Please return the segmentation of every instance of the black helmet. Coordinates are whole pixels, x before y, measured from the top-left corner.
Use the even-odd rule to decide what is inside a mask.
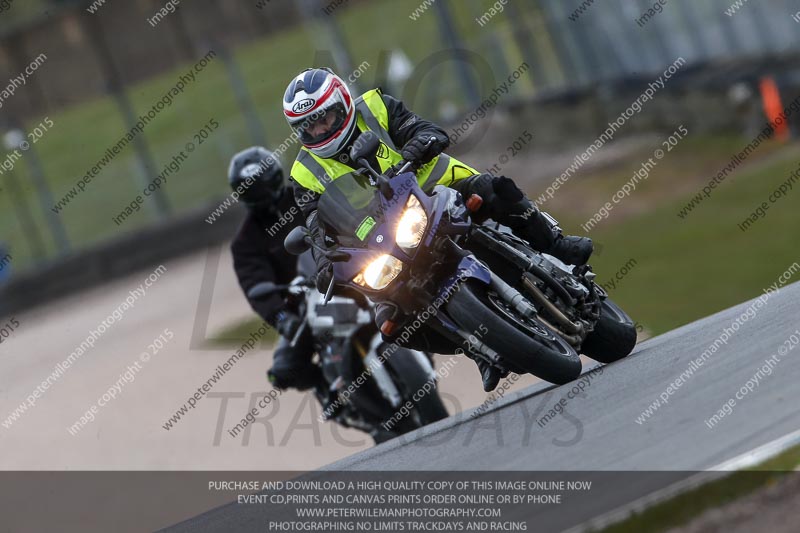
[[[228,178],[231,187],[249,208],[271,208],[279,201],[283,187],[283,170],[279,161],[272,152],[262,147],[255,146],[237,153],[232,159],[229,167]]]

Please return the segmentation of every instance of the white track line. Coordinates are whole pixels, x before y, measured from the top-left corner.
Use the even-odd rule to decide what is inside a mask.
[[[726,477],[734,472],[760,464],[795,446],[800,444],[800,429],[777,439],[683,480],[675,483],[607,513],[564,531],[564,533],[583,533],[589,531],[597,531],[624,520],[634,513],[640,513],[653,506],[712,481]]]
[[[709,471],[732,471],[739,470],[760,464],[769,459],[776,456],[790,448],[800,444],[800,429],[759,447],[709,469]]]

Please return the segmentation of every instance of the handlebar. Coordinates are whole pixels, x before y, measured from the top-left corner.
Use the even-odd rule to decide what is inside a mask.
[[[401,160],[395,165],[390,168],[394,173],[391,177],[404,173],[409,171],[414,172],[419,169],[419,163],[405,160]],[[437,137],[431,134],[428,139],[424,145],[426,148],[430,146],[437,141]]]
[[[304,288],[314,287],[314,285],[310,279],[297,277],[296,280],[288,284],[275,284],[272,282],[265,282],[259,283],[252,287],[247,293],[247,297],[256,300],[264,300],[276,294],[281,294],[292,291],[292,289],[297,287]]]
[[[410,171],[414,172],[418,169],[412,167],[416,166],[413,162],[409,161],[402,160],[397,164],[390,169],[394,172],[394,176]],[[399,167],[400,168],[394,168]]]

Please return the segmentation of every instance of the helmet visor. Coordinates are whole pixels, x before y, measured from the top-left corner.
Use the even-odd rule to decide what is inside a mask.
[[[304,145],[308,146],[321,144],[333,137],[340,131],[346,121],[347,115],[344,105],[341,103],[337,103],[332,106],[324,110],[318,112],[293,125]]]

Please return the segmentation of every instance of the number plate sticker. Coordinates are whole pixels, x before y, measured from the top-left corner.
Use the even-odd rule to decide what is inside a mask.
[[[356,231],[356,236],[360,239],[358,240],[364,241],[365,239],[376,225],[375,219],[368,215],[361,223],[358,227]]]

